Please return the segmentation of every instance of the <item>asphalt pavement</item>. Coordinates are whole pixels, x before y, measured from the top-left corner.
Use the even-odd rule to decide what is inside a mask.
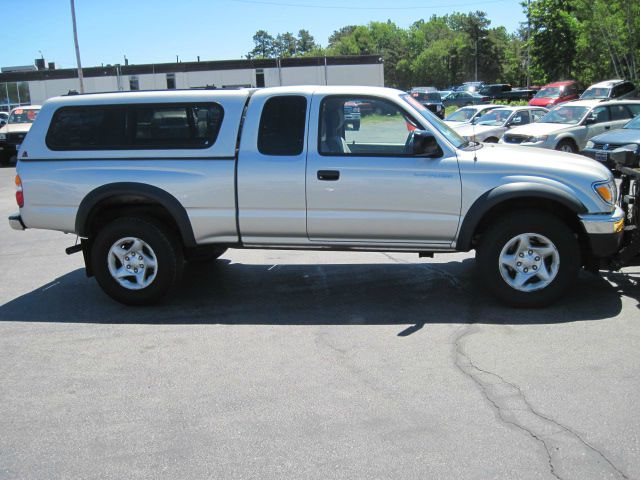
[[[49,231],[11,231],[5,217],[17,210],[13,196],[13,168],[1,168],[0,179],[0,479],[502,479],[640,479],[640,267],[600,277],[583,273],[569,295],[552,307],[541,310],[516,310],[502,307],[481,290],[481,279],[475,279],[473,254],[449,254],[426,260],[407,254],[231,250],[215,263],[187,267],[181,287],[159,307],[131,308],[112,302],[84,272],[81,255],[66,256],[64,248],[75,243],[75,236]]]

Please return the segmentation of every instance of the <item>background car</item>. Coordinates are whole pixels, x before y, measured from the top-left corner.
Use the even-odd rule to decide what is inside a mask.
[[[462,91],[453,92],[446,97],[441,100],[445,107],[453,105],[460,107],[464,106],[481,104],[485,103],[489,103],[489,97],[483,96],[475,93]]]
[[[4,164],[11,161],[12,157],[16,155],[18,149],[41,108],[38,104],[33,106],[24,106],[13,109],[9,115],[7,124],[0,128],[0,162]]]
[[[357,103],[351,101],[347,101],[344,105],[344,123],[346,127],[356,131],[360,129],[360,125],[361,119],[360,109]]]
[[[514,128],[506,133],[499,143],[514,144],[553,149],[576,153],[585,148],[587,140],[608,130],[619,128],[640,112],[640,101],[634,101],[630,100],[602,102],[598,100],[581,100],[557,106],[537,122],[532,124]]]
[[[483,114],[493,109],[501,107],[500,105],[490,104],[480,104],[482,105],[469,106],[463,107],[448,115],[444,120],[445,123],[451,127],[472,123],[472,122]]]
[[[453,127],[459,134],[469,141],[493,143],[497,143],[506,131],[511,128],[536,122],[546,114],[548,110],[541,107],[516,107],[505,106],[489,110],[477,118],[474,123]]]
[[[574,80],[570,80],[568,81],[564,81],[551,83],[541,88],[535,96],[530,100],[529,105],[550,108],[554,106],[571,100],[575,100],[579,98],[579,88],[578,83]]]
[[[444,119],[445,108],[442,102],[442,98],[438,92],[434,87],[415,87],[408,93],[419,102],[426,107],[440,118]]]
[[[470,82],[465,82],[461,85],[458,86],[454,88],[454,91],[477,92],[486,84],[482,81],[472,81]]]
[[[580,99],[597,99],[606,100],[620,98],[622,99],[636,97],[638,92],[635,86],[631,81],[619,80],[609,80],[597,83],[591,86],[581,94]]]
[[[613,167],[610,161],[610,152],[621,147],[631,147],[636,153],[640,153],[640,114],[628,122],[620,129],[613,130],[593,137],[586,143],[585,149],[580,153],[605,164],[610,167]]]

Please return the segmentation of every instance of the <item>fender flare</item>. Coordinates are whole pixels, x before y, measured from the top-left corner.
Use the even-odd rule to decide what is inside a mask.
[[[588,209],[575,197],[560,189],[552,186],[527,182],[519,182],[499,186],[485,193],[474,202],[465,215],[458,233],[456,244],[456,250],[467,251],[471,249],[472,238],[476,228],[487,212],[497,205],[509,200],[514,200],[520,198],[536,198],[555,201],[568,208],[577,215],[587,213]]]
[[[166,191],[152,185],[133,182],[118,182],[103,185],[89,192],[81,202],[76,215],[75,226],[76,233],[82,237],[88,237],[88,222],[95,207],[101,202],[112,197],[127,196],[145,197],[165,208],[172,217],[178,227],[184,244],[188,247],[195,246],[196,242],[191,223],[186,210],[175,197]]]

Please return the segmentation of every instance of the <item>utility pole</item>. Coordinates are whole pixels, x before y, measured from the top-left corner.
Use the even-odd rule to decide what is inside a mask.
[[[527,88],[530,88],[530,56],[531,32],[530,9],[530,0],[527,0],[527,50],[526,73],[526,84]]]
[[[80,87],[80,94],[84,93],[84,86],[82,69],[80,55],[76,23],[75,9],[74,0],[70,0],[74,38],[76,57],[77,61],[78,75]]]

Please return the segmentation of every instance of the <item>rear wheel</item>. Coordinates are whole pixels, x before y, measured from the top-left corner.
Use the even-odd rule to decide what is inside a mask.
[[[183,264],[182,250],[176,238],[163,225],[147,219],[128,217],[115,220],[100,230],[95,239],[91,253],[92,266],[97,280],[102,289],[115,300],[128,305],[144,305],[156,303],[162,299],[179,279]]]
[[[580,266],[580,248],[572,230],[555,216],[541,212],[529,211],[520,211],[505,217],[488,228],[483,237],[477,253],[477,263],[482,283],[504,303],[517,307],[540,307],[550,304],[561,296],[575,280]]]
[[[570,140],[562,140],[557,144],[556,149],[557,150],[569,153],[575,153],[577,152],[577,148],[575,144]]]

